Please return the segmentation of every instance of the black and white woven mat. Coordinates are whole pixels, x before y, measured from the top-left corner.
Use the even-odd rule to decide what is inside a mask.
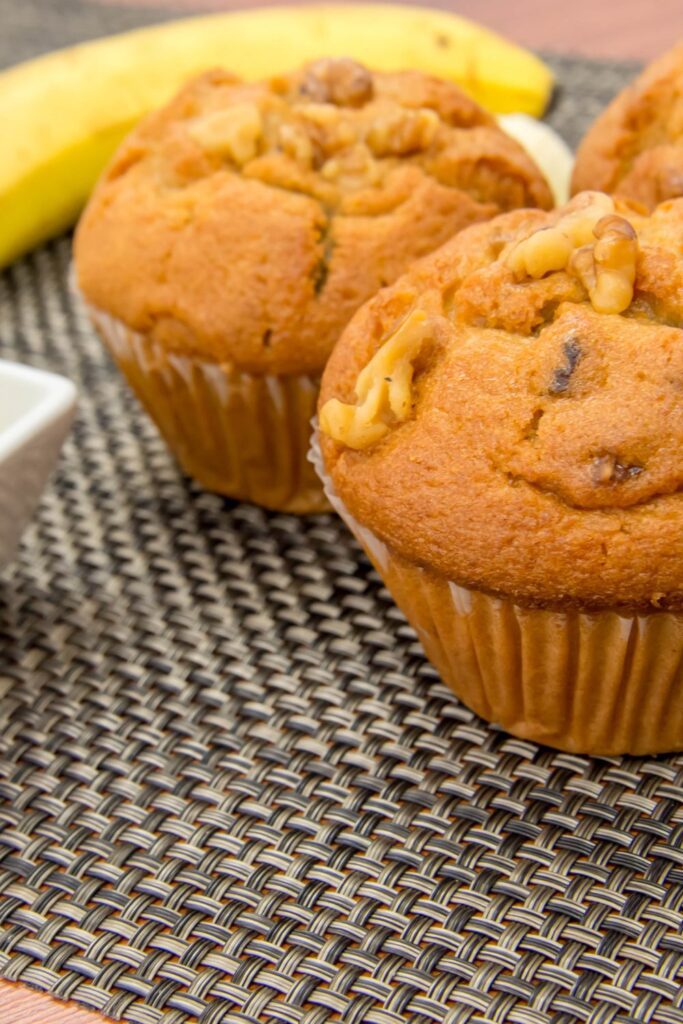
[[[180,475],[154,430],[110,363],[66,287],[70,243],[63,239],[0,276],[0,355],[68,374],[80,387],[80,413],[61,465],[16,563],[0,581],[0,974],[139,1024],[328,1024],[452,1024],[507,1021],[517,1024],[683,1024],[683,758],[593,760],[544,750],[492,730],[459,705],[427,665],[411,631],[338,519],[275,516],[204,493]],[[552,119],[572,140],[627,76],[627,68],[557,60],[563,90]]]

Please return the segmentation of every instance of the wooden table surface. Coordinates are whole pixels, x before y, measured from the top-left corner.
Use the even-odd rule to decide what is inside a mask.
[[[571,16],[567,5],[549,0],[457,0],[453,3],[436,1],[432,4],[472,17],[523,44],[534,48],[602,58],[648,60],[664,50],[678,38],[683,38],[683,0],[658,0],[656,6],[644,0],[620,0],[618,5],[590,0],[571,0]],[[0,1024],[104,1024],[105,1017],[52,999],[48,996],[10,983],[0,982]],[[118,5],[167,8],[188,12],[257,6],[243,0],[118,0]],[[112,0],[89,0],[94,5],[105,2],[111,4]]]

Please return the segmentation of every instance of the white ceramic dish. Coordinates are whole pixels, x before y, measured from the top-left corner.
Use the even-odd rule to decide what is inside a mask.
[[[72,420],[76,404],[76,389],[70,381],[60,376],[10,362],[0,360],[0,570],[13,558],[22,533],[36,506],[57,459]]]

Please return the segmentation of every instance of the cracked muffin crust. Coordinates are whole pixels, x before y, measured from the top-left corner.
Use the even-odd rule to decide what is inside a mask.
[[[683,196],[683,41],[647,67],[637,79],[617,96],[591,127],[579,147],[572,180],[573,193],[588,189],[597,189],[638,201],[651,210],[659,203],[668,199]]]
[[[527,606],[636,610],[683,606],[683,199],[661,203],[649,217],[640,209],[602,194],[584,193],[556,212],[519,210],[467,229],[370,301],[352,320],[332,355],[323,377],[319,408],[323,459],[338,495],[353,516],[398,555],[461,586],[506,597]]]
[[[75,253],[79,284],[89,302],[169,351],[234,365],[238,370],[259,374],[319,374],[341,329],[364,300],[463,227],[515,207],[552,205],[547,184],[533,162],[479,107],[454,86],[416,72],[374,73],[349,60],[321,60],[291,75],[257,83],[242,83],[224,71],[213,71],[190,83],[166,108],[146,119],[120,148],[91,201],[76,232]]]

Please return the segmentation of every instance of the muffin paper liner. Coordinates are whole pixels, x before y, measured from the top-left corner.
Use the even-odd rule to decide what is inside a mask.
[[[482,717],[523,738],[573,752],[607,755],[624,753],[649,754],[683,749],[683,615],[666,612],[626,615],[614,611],[548,610],[522,607],[511,601],[466,588],[401,556],[350,515],[324,468],[316,431],[310,457],[322,481],[327,499],[357,538],[420,639],[428,657],[457,696]]]
[[[124,323],[86,303],[90,317],[127,380],[157,426],[182,468],[207,489],[284,512],[309,513],[329,510],[318,479],[307,457],[310,441],[310,422],[316,406],[319,380],[310,376],[255,375],[239,371],[227,363],[217,363],[169,352],[153,340],[128,328]]]

